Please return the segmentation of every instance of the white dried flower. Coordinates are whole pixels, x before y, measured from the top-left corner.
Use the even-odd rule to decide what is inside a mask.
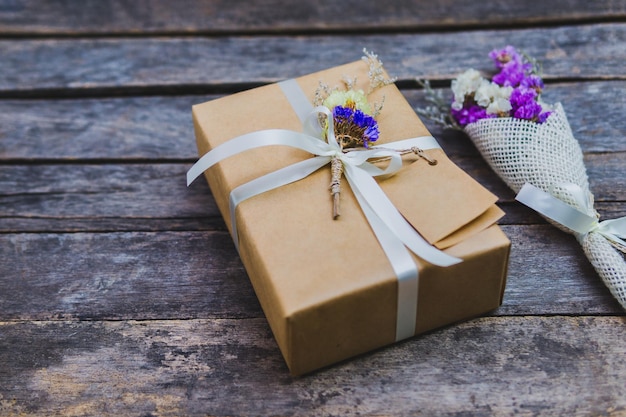
[[[363,51],[364,55],[361,59],[368,64],[369,68],[368,75],[370,83],[370,87],[368,93],[369,94],[377,89],[393,83],[396,81],[396,78],[387,78],[384,73],[383,64],[376,54],[369,52],[364,48]]]
[[[513,89],[511,86],[504,87],[492,82],[484,80],[474,94],[474,99],[479,106],[486,108],[487,114],[504,114],[509,112],[512,107],[509,100]]]
[[[468,69],[451,82],[451,88],[454,95],[454,100],[451,107],[456,110],[461,110],[467,96],[470,96],[474,94],[480,86],[483,80],[484,80],[478,71],[473,69]]]

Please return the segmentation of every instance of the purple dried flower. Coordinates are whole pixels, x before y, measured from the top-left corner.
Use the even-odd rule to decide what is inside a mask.
[[[451,112],[453,116],[457,121],[462,128],[468,124],[476,122],[482,119],[496,117],[496,114],[487,114],[486,109],[478,105],[471,105],[460,110],[456,110],[452,109]]]
[[[518,86],[525,76],[525,71],[523,65],[519,65],[513,61],[508,64],[515,64],[513,65],[507,65],[503,66],[500,72],[496,74],[492,77],[492,81],[497,84],[503,86],[509,86],[514,87]]]
[[[538,94],[537,91],[531,88],[519,87],[514,89],[510,98],[512,108],[511,115],[516,118],[534,121],[541,123],[545,122],[550,113],[551,112],[543,112],[543,108],[537,101]]]
[[[492,81],[500,85],[516,87],[532,72],[532,64],[525,62],[523,58],[515,49],[515,48],[510,45],[501,50],[493,50],[489,55],[500,72],[493,77]]]
[[[500,50],[495,49],[490,52],[489,56],[494,62],[497,68],[501,68],[510,63],[511,62],[517,62],[521,63],[522,59],[513,46],[508,45],[504,48]]]
[[[522,87],[520,87],[513,90],[510,97],[510,101],[514,111],[517,108],[522,107],[528,104],[528,103],[535,102],[537,97],[537,93],[534,89],[530,89]]]
[[[540,76],[533,74],[531,74],[524,77],[520,83],[520,86],[531,89],[535,90],[539,95],[543,91],[544,83]]]
[[[544,123],[552,113],[551,111],[547,111],[540,114],[539,115],[537,119],[537,123]]]
[[[542,108],[537,102],[531,101],[522,106],[515,108],[513,112],[513,116],[520,119],[534,120],[538,117],[541,112]]]
[[[499,71],[492,78],[492,84],[482,78],[476,70],[468,70],[452,82],[452,90],[455,95],[454,101],[451,105],[451,114],[461,127],[485,118],[498,117],[512,117],[534,121],[540,123],[544,123],[552,112],[543,109],[539,99],[544,87],[544,83],[540,76],[535,73],[535,63],[516,51],[514,47],[509,45],[502,49],[495,49],[490,52],[489,56]]]

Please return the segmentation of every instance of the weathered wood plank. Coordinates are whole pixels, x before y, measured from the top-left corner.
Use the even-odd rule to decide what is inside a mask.
[[[599,202],[626,202],[626,177],[624,173],[626,165],[626,153],[585,154],[584,161],[589,179],[590,188]],[[453,161],[470,175],[501,198],[505,203],[513,200],[514,194],[495,174],[482,159],[466,157],[450,157]]]
[[[520,314],[535,314],[529,311],[543,311],[539,314],[567,314],[564,307],[579,311],[575,314],[586,314],[592,311],[599,311],[609,308],[613,313],[624,314],[622,310],[614,299],[607,298],[602,301],[595,296],[607,295],[608,291],[604,286],[574,237],[551,226],[501,226],[511,241],[512,245],[507,286],[505,293],[505,301],[495,314],[499,315]]]
[[[47,100],[0,100],[0,160],[7,161],[16,159],[25,161],[46,160],[165,160],[191,160],[197,156],[190,106],[218,97],[214,96],[197,96],[173,97],[161,96],[157,97],[140,97],[89,99]]]
[[[118,319],[126,316],[139,319],[205,317],[258,317],[262,315],[255,296],[229,235],[223,232],[138,233],[15,234],[0,235],[2,243],[0,266],[0,315],[5,318],[18,319],[25,317],[52,320],[61,317],[95,319]]]
[[[626,24],[617,23],[517,30],[477,31],[458,33],[407,34],[339,36],[176,38],[118,38],[34,40],[0,40],[3,58],[0,62],[0,96],[44,94],[69,95],[105,93],[109,94],[154,93],[170,90],[193,92],[235,86],[234,89],[301,75],[359,59],[363,46],[380,54],[389,72],[406,81],[418,77],[447,80],[469,67],[492,69],[487,55],[490,50],[509,44],[515,45],[543,62],[545,79],[624,79],[623,64],[626,58]]]
[[[70,216],[52,217],[44,215],[40,217],[23,216],[6,217],[0,218],[0,233],[42,233],[95,232],[93,233],[140,231],[146,232],[169,231],[226,231],[226,226],[222,218],[215,213],[208,211],[195,217],[180,218],[176,217],[109,217],[105,216],[89,217],[80,217]],[[502,225],[530,225],[545,224],[544,220],[536,213],[530,209],[514,201],[504,201],[497,204],[505,211],[505,216],[497,222]],[[595,207],[602,220],[626,217],[626,205],[622,202],[596,202]],[[205,193],[204,197],[209,201],[210,197]]]
[[[195,217],[110,217],[106,216],[88,217],[65,216],[53,217],[44,214],[40,217],[24,216],[14,216],[0,218],[0,233],[44,233],[93,232],[97,233],[108,232],[142,231],[146,232],[169,231],[226,231],[226,226],[222,218],[208,209],[206,213],[200,213]],[[498,222],[502,225],[533,225],[546,223],[534,211],[514,201],[504,201],[497,204],[505,211],[505,216]],[[626,217],[626,204],[622,202],[596,202],[595,207],[599,213],[602,220]],[[203,197],[209,201],[208,207],[214,203],[207,194],[203,192]]]
[[[52,34],[74,35],[95,34],[171,34],[203,32],[212,34],[268,32],[272,33],[297,32],[344,32],[394,30],[429,30],[460,26],[482,27],[489,26],[517,26],[525,24],[543,24],[555,22],[574,22],[594,20],[617,20],[626,17],[626,5],[623,1],[603,2],[595,4],[580,0],[558,0],[529,6],[514,0],[473,4],[457,0],[440,1],[436,4],[424,1],[398,2],[362,1],[350,0],[335,2],[300,1],[296,7],[284,7],[284,3],[278,0],[230,2],[226,0],[169,2],[164,0],[145,2],[119,0],[75,2],[68,1],[40,2],[25,0],[14,0],[0,4],[0,33],[13,35]]]
[[[224,232],[127,232],[129,233],[0,234],[0,320],[55,320],[61,318],[102,319],[154,319],[263,317],[256,298],[229,235]],[[596,275],[574,238],[548,225],[536,226],[502,226],[505,232],[513,242],[507,288],[503,305],[493,315],[548,314],[619,314],[623,312]]]
[[[198,181],[191,187],[186,187],[186,171],[192,164],[109,164],[95,165],[73,164],[45,165],[14,165],[0,166],[0,194],[1,212],[3,216],[34,217],[49,217],[56,218],[69,216],[82,218],[111,217],[138,218],[186,218],[210,215],[215,216],[218,212],[205,181]]]
[[[226,231],[226,226],[222,218],[206,214],[198,217],[175,218],[123,217],[108,217],[104,216],[90,217],[62,217],[58,218],[46,216],[40,217],[8,217],[0,218],[0,233],[43,233],[92,232],[96,233],[111,232],[136,231],[154,232],[161,231]],[[524,223],[536,224],[538,219],[520,214],[517,218],[523,219],[528,218]]]
[[[178,222],[196,224],[223,229],[223,223],[219,219],[219,212],[206,183],[200,180],[186,188],[185,175],[191,164],[102,164],[0,165],[0,231],[32,230],[59,230],[51,228],[38,229],[36,225],[44,218],[59,222],[64,219],[71,221],[64,227],[69,227],[73,221],[83,225],[90,220],[97,222],[88,229],[97,230],[108,222],[115,228],[106,230],[121,230],[107,219],[119,218],[122,224],[131,225],[135,218],[138,222],[155,220],[172,219],[175,226]],[[603,217],[623,215],[626,210],[623,203],[626,199],[626,177],[623,170],[626,165],[626,152],[586,155],[585,161],[590,179],[590,186],[599,203],[598,207]],[[500,198],[500,203],[513,203],[514,193],[493,173],[479,156],[472,157],[452,157],[453,161]],[[516,211],[504,223],[525,223],[529,221],[528,212]],[[35,222],[23,229],[13,229],[19,224],[27,224],[30,218]]]
[[[256,415],[435,415],[442,416],[545,415],[556,416],[591,415],[618,416],[626,413],[626,398],[623,394],[623,378],[626,373],[626,352],[623,341],[626,336],[625,317],[556,317],[483,318],[420,336],[300,378],[290,377],[266,323],[262,319],[218,320],[87,322],[26,322],[0,323],[0,411],[4,415],[94,415],[107,416],[130,415],[189,416]]]
[[[189,106],[194,102],[358,59],[363,45],[379,53],[413,105],[423,103],[423,92],[414,89],[413,76],[447,82],[466,67],[490,70],[487,51],[510,43],[541,59],[550,85],[544,99],[563,102],[584,151],[598,210],[606,219],[626,215],[624,100],[626,44],[626,3],[622,0],[598,4],[576,0],[562,0],[532,5],[514,0],[465,4],[456,0],[437,2],[366,2],[302,3],[292,8],[273,0],[248,3],[223,1],[185,2],[105,0],[97,3],[0,1],[0,51],[0,182],[0,415],[69,415],[441,415],[445,416],[536,415],[626,415],[624,392],[626,316],[589,265],[575,239],[544,223],[536,214],[512,200],[513,194],[491,173],[466,138],[432,129],[454,161],[501,197],[499,204],[507,210],[503,229],[513,242],[509,279],[503,306],[484,318],[439,330],[299,379],[289,377],[247,277],[204,181],[185,188],[184,173],[196,158]]]
[[[0,161],[73,160],[192,160],[197,157],[191,115],[191,105],[220,97],[216,95],[174,96],[49,100],[34,99],[0,100]],[[548,85],[544,97],[545,102],[563,102],[575,136],[579,141],[584,152],[626,152],[626,142],[621,139],[626,131],[626,121],[623,117],[622,93],[626,88],[626,81],[584,82]],[[475,151],[465,136],[444,131],[425,121],[449,155],[474,155]],[[422,90],[402,89],[406,98],[415,108],[426,106]]]

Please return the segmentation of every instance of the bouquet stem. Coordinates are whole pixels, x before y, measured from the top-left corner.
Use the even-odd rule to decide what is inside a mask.
[[[333,198],[333,219],[336,220],[340,215],[340,199],[341,177],[343,173],[343,165],[340,159],[335,157],[331,161],[331,179],[330,188],[331,194]]]

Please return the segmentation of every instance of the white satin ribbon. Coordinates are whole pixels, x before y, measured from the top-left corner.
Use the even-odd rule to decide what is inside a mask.
[[[579,207],[585,211],[585,213],[564,202],[551,194],[540,189],[530,184],[526,183],[517,195],[516,199],[546,217],[576,232],[579,238],[593,232],[598,233],[613,243],[626,248],[626,241],[622,240],[626,237],[626,217],[599,222],[596,216],[586,214],[594,211],[584,190],[576,184],[558,184],[559,188],[567,190]]]
[[[311,104],[298,98],[303,95],[294,79],[279,83],[302,121],[305,133],[279,129],[262,130],[237,137],[216,147],[197,161],[187,174],[188,185],[210,167],[222,160],[242,152],[260,147],[276,145],[288,146],[306,151],[315,156],[260,177],[233,189],[229,198],[232,234],[235,245],[239,248],[235,213],[238,203],[262,193],[302,179],[329,163],[334,158],[341,160],[347,180],[370,225],[390,262],[398,279],[398,302],[396,332],[396,341],[415,335],[417,306],[418,269],[407,248],[425,261],[438,266],[449,266],[462,261],[435,248],[425,241],[403,217],[380,188],[373,177],[392,175],[402,167],[402,159],[397,150],[410,148],[414,146],[424,149],[439,148],[433,137],[419,137],[345,153],[341,149],[335,138],[331,111],[325,107],[317,107],[305,117],[303,106]],[[321,140],[322,130],[317,123],[319,114],[327,115],[329,127],[326,133],[328,142]],[[366,161],[371,158],[388,158],[389,162],[384,170]]]

